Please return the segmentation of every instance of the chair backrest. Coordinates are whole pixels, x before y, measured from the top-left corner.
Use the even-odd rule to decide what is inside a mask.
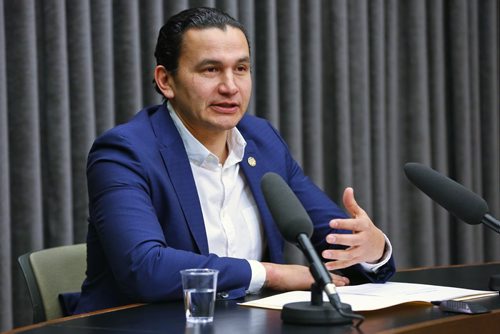
[[[33,308],[33,315],[34,323],[61,317],[63,316],[62,309],[59,300],[59,294],[69,292],[79,292],[83,281],[85,277],[86,265],[86,243],[73,245],[56,247],[28,253],[20,256],[18,260],[26,281]]]

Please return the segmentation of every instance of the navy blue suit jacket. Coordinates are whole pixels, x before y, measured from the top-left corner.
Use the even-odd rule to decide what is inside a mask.
[[[76,307],[69,313],[79,313],[136,302],[149,302],[179,299],[182,295],[180,270],[186,268],[205,267],[219,270],[218,291],[226,291],[231,299],[244,296],[251,278],[250,266],[246,260],[219,256],[209,253],[207,240],[201,208],[189,161],[181,138],[165,106],[161,105],[147,108],[141,111],[129,122],[111,129],[96,140],[89,154],[87,170],[89,198],[89,211],[87,273]],[[265,260],[277,263],[284,263],[283,250],[284,242],[272,218],[260,189],[260,178],[267,172],[272,171],[281,175],[293,190],[305,207],[315,226],[312,242],[319,251],[328,247],[324,237],[331,231],[328,224],[333,217],[346,217],[345,213],[305,176],[302,170],[291,156],[286,144],[268,121],[246,114],[237,126],[247,142],[244,158],[240,165],[253,194],[261,217],[267,245]],[[368,274],[357,265],[346,270],[346,274],[353,280],[383,282],[395,272],[393,259],[375,274]],[[250,156],[256,160],[255,167],[247,163]]]

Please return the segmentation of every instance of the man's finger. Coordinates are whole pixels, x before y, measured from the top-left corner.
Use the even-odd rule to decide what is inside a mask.
[[[357,203],[354,196],[354,192],[353,188],[349,187],[347,187],[344,192],[343,197],[343,203],[346,209],[349,213],[351,216],[355,218],[366,214],[365,212]]]
[[[344,286],[349,284],[350,282],[348,278],[343,276],[340,276],[335,274],[331,274],[331,276],[333,283],[337,286]]]
[[[359,234],[329,234],[326,239],[329,244],[334,244],[346,246],[355,246],[360,244],[362,239],[360,238]]]
[[[331,260],[344,261],[356,261],[358,260],[360,255],[361,255],[359,247],[354,246],[356,247],[347,247],[349,248],[343,250],[333,249],[324,250],[322,253],[323,258]]]
[[[325,267],[326,266],[328,270],[337,270],[347,268],[357,263],[354,261],[349,261],[339,260],[337,261],[333,261],[325,263]]]
[[[330,226],[333,229],[349,230],[354,232],[363,230],[366,224],[364,221],[356,218],[352,218],[350,219],[335,219],[331,221]]]

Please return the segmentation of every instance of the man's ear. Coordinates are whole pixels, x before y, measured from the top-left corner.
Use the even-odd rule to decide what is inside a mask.
[[[159,65],[155,67],[154,75],[155,81],[159,89],[165,97],[167,99],[172,99],[175,95],[173,87],[174,84],[172,75],[169,73],[163,65]]]

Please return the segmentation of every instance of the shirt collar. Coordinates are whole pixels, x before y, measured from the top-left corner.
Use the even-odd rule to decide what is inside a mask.
[[[205,166],[209,167],[210,166],[214,167],[219,165],[219,161],[218,157],[207,149],[202,143],[197,140],[185,126],[174,110],[171,104],[167,100],[167,108],[172,119],[181,137],[185,147],[189,160],[193,163],[201,167]],[[227,141],[229,152],[228,156],[223,167],[228,167],[237,164],[243,159],[246,142],[242,135],[235,126],[229,133]]]

